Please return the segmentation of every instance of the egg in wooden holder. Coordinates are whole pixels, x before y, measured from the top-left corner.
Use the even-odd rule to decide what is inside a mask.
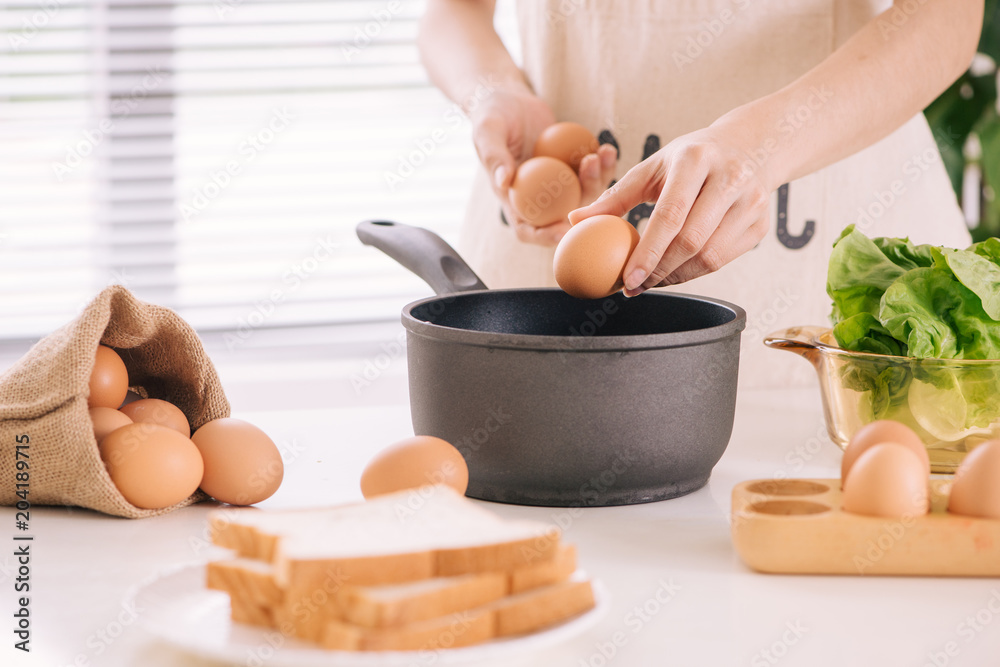
[[[759,572],[817,574],[967,576],[1000,577],[1000,441],[983,442],[968,454],[953,478],[929,478],[927,453],[910,428],[899,422],[879,421],[860,429],[844,452],[844,479],[769,479],[744,481],[733,489],[731,531],[734,546],[745,563]]]
[[[623,281],[622,274],[628,260],[638,243],[640,237],[635,227],[620,217],[609,215],[597,215],[579,222],[570,229],[557,246],[554,257],[553,268],[557,284],[567,293],[580,299],[596,299],[606,297],[622,289]]]
[[[1000,520],[1000,440],[993,440],[980,445],[968,453],[956,473],[949,497],[949,512],[966,516],[988,518]]]
[[[930,472],[930,462],[925,446],[914,431],[902,423],[889,420],[878,420],[863,427],[852,437],[842,459],[843,510],[853,513],[891,518],[913,517],[926,513],[928,508],[928,480]]]

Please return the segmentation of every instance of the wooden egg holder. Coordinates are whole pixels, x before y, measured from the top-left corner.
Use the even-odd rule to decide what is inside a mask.
[[[892,519],[851,514],[842,510],[840,479],[747,480],[736,486],[732,495],[732,539],[736,549],[746,564],[757,571],[772,573],[877,575],[973,576],[1000,577],[1000,520],[969,517],[947,513],[946,507],[952,479],[930,479],[931,511],[925,515]]]

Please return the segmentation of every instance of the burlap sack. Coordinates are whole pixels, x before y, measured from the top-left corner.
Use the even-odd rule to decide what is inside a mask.
[[[229,416],[230,408],[215,370],[194,330],[172,310],[137,300],[127,289],[114,285],[101,292],[76,319],[38,342],[26,355],[0,377],[0,505],[16,505],[16,443],[28,435],[30,485],[28,499],[32,505],[69,505],[83,507],[122,517],[139,518],[162,514],[207,498],[199,491],[173,507],[157,510],[138,509],[126,501],[113,484],[100,457],[88,412],[89,379],[99,343],[115,348],[126,364],[132,389],[143,396],[163,399],[179,407],[186,415],[193,430],[210,420]]]

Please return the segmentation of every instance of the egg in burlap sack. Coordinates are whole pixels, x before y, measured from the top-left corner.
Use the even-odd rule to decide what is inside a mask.
[[[130,504],[115,487],[100,456],[88,410],[89,381],[98,345],[108,345],[122,357],[128,371],[130,388],[142,396],[163,399],[183,410],[193,430],[211,420],[230,416],[230,408],[217,374],[194,329],[172,310],[140,301],[122,286],[111,286],[101,292],[76,319],[42,339],[0,377],[0,505],[14,506],[24,497],[32,505],[78,506],[129,519],[160,515],[207,498],[200,490],[176,505],[157,510],[140,509]],[[18,473],[27,472],[27,487],[18,487]],[[19,460],[27,462],[27,470],[17,470]]]

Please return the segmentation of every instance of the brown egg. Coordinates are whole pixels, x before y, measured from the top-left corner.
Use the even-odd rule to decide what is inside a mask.
[[[541,133],[534,146],[533,153],[535,157],[545,156],[555,158],[569,165],[574,172],[578,172],[583,157],[596,152],[599,146],[597,138],[584,126],[573,122],[560,122],[549,126]]]
[[[561,240],[555,251],[553,266],[556,282],[567,293],[578,298],[593,299],[607,297],[623,288],[622,274],[629,257],[641,238],[633,225],[620,217],[609,215],[598,215],[581,221],[573,226]]]
[[[844,482],[842,495],[843,509],[850,513],[899,519],[923,515],[928,511],[928,477],[924,463],[909,447],[896,443],[880,443],[872,446],[858,457]]]
[[[259,428],[247,422],[232,418],[223,418],[211,421],[198,428],[192,437],[204,460],[204,475],[200,485],[203,491],[219,501],[235,505],[251,505],[267,499],[277,491],[283,479],[283,464],[279,450],[271,439]]]
[[[580,206],[581,188],[580,182],[574,171],[566,164],[559,160],[549,157],[535,157],[524,162],[516,171],[511,186],[510,195],[512,204],[517,212],[532,225],[538,227],[545,226],[565,220],[569,212]]]
[[[129,417],[133,422],[152,423],[172,428],[186,437],[191,437],[191,432],[188,420],[181,410],[167,401],[151,398],[135,400],[120,408],[121,412]]]
[[[104,407],[95,407],[89,409],[89,413],[93,426],[95,438],[99,444],[105,436],[117,429],[133,423],[133,420],[121,412],[112,408]]]
[[[416,436],[396,443],[379,452],[364,469],[361,479],[361,491],[366,499],[379,495],[436,484],[444,484],[464,494],[468,485],[468,470],[465,460],[457,449],[445,440],[431,436]]]
[[[89,388],[88,407],[107,407],[117,409],[123,402],[128,391],[129,381],[126,367],[120,356],[110,347],[100,345],[96,351],[95,362],[89,381]]]
[[[926,475],[930,475],[930,462],[926,447],[917,434],[907,426],[899,422],[890,420],[878,420],[865,425],[854,434],[844,452],[842,460],[841,473],[842,484],[858,457],[873,445],[885,442],[893,442],[905,446],[913,451],[924,465]]]
[[[203,473],[203,461],[192,441],[171,428],[149,423],[134,423],[117,429],[103,438],[99,445],[101,457],[114,484],[129,503],[142,509],[158,509],[171,506],[187,498],[197,489]]]
[[[1000,519],[1000,440],[994,440],[979,445],[968,453],[957,471],[950,491],[948,508],[949,512],[967,516]]]

